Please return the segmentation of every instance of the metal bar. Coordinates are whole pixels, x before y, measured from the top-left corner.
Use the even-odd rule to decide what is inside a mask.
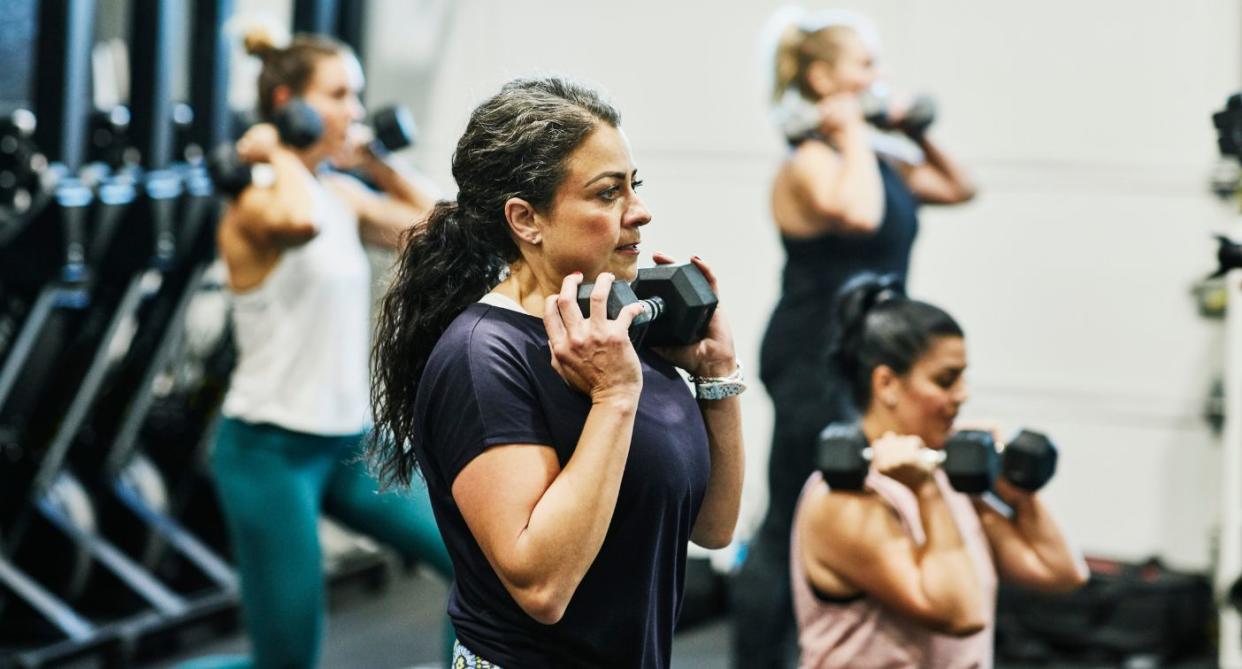
[[[68,606],[20,571],[0,554],[0,582],[19,596],[46,619],[72,640],[79,641],[85,640],[95,633],[95,626],[80,616]]]
[[[114,546],[96,534],[76,525],[63,515],[60,511],[45,495],[37,500],[36,505],[41,514],[83,548],[162,614],[169,615],[179,615],[187,609],[185,600],[164,586],[139,565]]]
[[[298,33],[315,33],[327,35],[335,35],[339,10],[338,0],[295,0],[293,16],[293,32]]]
[[[191,136],[206,152],[231,138],[231,119],[228,103],[228,81],[230,45],[224,30],[225,23],[234,13],[233,0],[197,0],[191,39],[190,103],[195,115]]]
[[[1229,589],[1242,574],[1242,270],[1234,269],[1225,276],[1226,294],[1225,415],[1221,459],[1221,522],[1215,585],[1220,602],[1226,602]],[[1224,603],[1219,606],[1219,637],[1218,654],[1219,666],[1223,669],[1242,669],[1242,614],[1231,605]]]
[[[133,0],[132,13],[130,68],[131,93],[129,106],[132,115],[131,134],[141,157],[141,164],[148,169],[162,169],[169,165],[173,153],[172,130],[172,84],[173,42],[179,22],[177,14],[184,3],[171,0]]]
[[[38,120],[35,135],[37,144],[50,159],[66,165],[72,172],[80,168],[84,159],[88,117],[90,59],[96,9],[95,0],[45,0],[41,5],[37,43],[37,59],[38,73],[35,84],[35,109]]]
[[[217,584],[229,592],[238,590],[238,579],[233,569],[219,556],[174,520],[150,507],[135,491],[120,478],[115,478],[113,482],[113,488],[120,500],[137,515],[163,536],[190,561]]]
[[[22,328],[0,370],[0,408],[4,405],[16,382],[36,342],[58,299],[59,290],[54,287],[46,287],[40,293],[24,322]]]

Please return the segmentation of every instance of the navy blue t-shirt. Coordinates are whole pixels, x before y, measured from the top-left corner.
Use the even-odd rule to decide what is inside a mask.
[[[549,343],[541,318],[486,304],[472,304],[451,323],[433,350],[419,385],[416,405],[414,448],[456,573],[447,608],[461,642],[479,656],[504,667],[668,667],[670,660],[672,635],[681,606],[687,543],[705,493],[711,463],[706,431],[697,403],[675,368],[652,351],[639,350],[644,378],[631,444],[613,517],[600,552],[573,596],[561,621],[546,626],[529,617],[508,593],[475,540],[452,496],[452,481],[469,462],[489,447],[513,443],[544,444],[554,449],[563,468],[573,454],[592,403],[587,396],[571,388],[551,367]]]

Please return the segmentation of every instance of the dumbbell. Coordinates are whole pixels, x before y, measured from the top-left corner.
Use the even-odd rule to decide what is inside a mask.
[[[375,140],[371,146],[371,150],[378,155],[382,156],[412,146],[417,141],[417,128],[412,114],[408,108],[394,105],[382,108],[372,113],[368,125],[372,128]]]
[[[859,99],[863,108],[864,116],[868,123],[881,130],[899,130],[913,137],[920,137],[934,123],[936,115],[936,105],[934,99],[926,95],[917,95],[912,99],[903,116],[898,120],[891,115],[892,102],[886,86],[875,86],[863,93]]]
[[[300,98],[294,98],[273,113],[272,120],[282,143],[296,149],[305,149],[319,140],[323,132],[323,123],[317,112]],[[215,147],[208,161],[208,171],[217,190],[235,198],[254,181],[253,165],[242,161],[233,143],[226,143]]]
[[[614,281],[606,302],[606,317],[611,320],[616,318],[622,309],[634,303],[643,303],[646,310],[631,323],[630,336],[635,345],[664,346],[686,345],[699,341],[705,336],[707,326],[718,304],[718,300],[708,281],[696,265],[687,263],[639,269],[635,280],[630,284],[620,281]],[[590,315],[590,296],[595,284],[586,283],[579,286],[578,303],[584,315]]]
[[[22,109],[18,109],[0,118],[0,243],[15,234],[37,211],[50,189],[45,182],[49,166],[48,161],[34,142],[36,119],[32,112]]]
[[[991,490],[998,476],[1016,486],[1029,491],[1039,490],[1054,475],[1057,458],[1057,448],[1045,435],[1023,429],[1000,450],[997,446],[991,432],[967,430],[952,434],[942,450],[924,449],[921,455],[931,464],[941,466],[955,490],[968,494],[980,494]],[[868,473],[871,459],[871,448],[864,434],[855,426],[833,424],[824,429],[819,438],[818,463],[822,476],[831,488],[843,490],[861,490]]]

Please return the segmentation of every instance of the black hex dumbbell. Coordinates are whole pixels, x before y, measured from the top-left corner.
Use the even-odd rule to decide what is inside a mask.
[[[642,302],[646,311],[632,322],[630,336],[635,345],[664,346],[686,345],[699,341],[705,336],[707,326],[718,304],[718,300],[705,276],[694,264],[663,265],[640,269],[633,284],[614,280],[607,302],[607,319],[615,319],[621,310],[633,303]],[[578,301],[583,314],[590,316],[590,296],[595,284],[587,283],[579,286]]]
[[[951,435],[944,448],[947,454],[945,469],[956,489],[969,494],[980,494],[992,489],[998,475],[1014,486],[1033,492],[1040,489],[1050,480],[1055,472],[1058,455],[1055,445],[1043,434],[1023,429],[1003,445],[998,445],[989,431],[965,430]]]
[[[389,106],[377,110],[371,114],[368,125],[372,128],[375,140],[371,147],[372,151],[378,155],[399,151],[415,144],[417,140],[417,128],[412,113],[405,106]]]
[[[1023,429],[1002,448],[998,448],[991,432],[968,430],[955,433],[947,441],[943,450],[926,449],[925,453],[930,462],[941,466],[955,490],[968,494],[981,494],[992,489],[998,476],[1023,489],[1033,491],[1042,488],[1055,473],[1057,454],[1056,446],[1044,435]],[[869,469],[871,453],[866,437],[857,427],[833,424],[820,434],[818,456],[819,468],[826,482],[834,489],[861,490]]]
[[[273,113],[272,121],[283,144],[298,149],[307,148],[319,140],[323,132],[323,123],[317,112],[300,98],[294,98]],[[216,190],[235,198],[253,182],[252,165],[242,161],[233,144],[228,143],[215,147],[208,161],[208,169]]]
[[[918,95],[913,98],[900,119],[895,119],[891,113],[892,100],[885,90],[879,88],[865,92],[860,101],[863,107],[864,116],[868,123],[881,130],[899,130],[913,137],[922,136],[936,119],[936,105],[934,99],[926,95]]]

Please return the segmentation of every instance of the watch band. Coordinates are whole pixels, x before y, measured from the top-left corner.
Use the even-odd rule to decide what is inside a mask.
[[[730,375],[723,377],[704,377],[692,376],[690,380],[694,383],[696,400],[718,400],[733,396],[739,395],[747,389],[742,366],[739,362],[736,368]]]

